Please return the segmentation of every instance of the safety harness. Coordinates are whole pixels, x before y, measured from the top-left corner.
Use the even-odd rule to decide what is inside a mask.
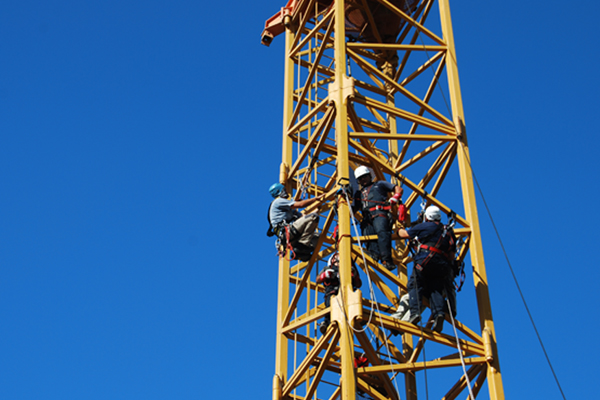
[[[291,224],[292,221],[288,222],[284,220],[273,226],[270,219],[270,212],[272,205],[275,200],[273,200],[268,207],[267,218],[269,225],[269,227],[266,233],[268,237],[277,236],[277,239],[275,245],[277,249],[277,255],[281,258],[285,258],[288,249],[290,253],[290,257],[288,261],[296,260],[296,253],[291,243],[291,239],[298,234],[297,230]]]
[[[421,272],[428,262],[432,259],[435,254],[442,256],[447,261],[451,264],[453,263],[456,247],[454,235],[452,228],[449,224],[445,225],[441,225],[441,223],[435,221],[431,221],[438,225],[438,229],[432,234],[432,236],[438,233],[441,228],[443,230],[436,243],[430,242],[423,244],[420,243],[417,236],[413,239],[416,243],[417,253],[424,249],[429,252],[425,258],[420,263],[415,266]],[[441,249],[442,246],[447,247],[445,251]]]
[[[427,256],[418,264],[414,267],[419,271],[423,271],[427,263],[432,259],[435,254],[442,256],[448,263],[451,267],[455,277],[460,276],[458,285],[455,281],[454,285],[457,292],[460,292],[465,280],[464,261],[458,261],[455,257],[458,246],[453,229],[454,221],[452,217],[446,225],[442,225],[439,222],[433,221],[443,230],[436,243],[430,242],[424,244],[420,243],[418,237],[413,238],[413,244],[410,248],[413,253],[413,258],[419,252],[424,250],[429,252]],[[441,249],[447,246],[447,251]],[[435,235],[439,229],[434,232]]]
[[[392,207],[388,201],[383,201],[379,200],[369,199],[369,195],[372,189],[378,182],[374,182],[368,188],[361,190],[361,199],[363,203],[363,208],[371,213],[373,213],[369,216],[374,216],[373,214],[382,214],[382,216],[388,216],[383,213],[386,211],[391,213]],[[371,204],[375,204],[372,208],[367,206]]]
[[[328,267],[320,273],[322,285],[326,287],[328,292],[337,292],[339,289],[339,267],[334,265]],[[356,266],[356,259],[352,259],[351,276],[352,284],[354,289],[358,288],[362,286],[362,282],[358,274],[358,270]],[[327,271],[331,271],[331,277],[327,278]]]

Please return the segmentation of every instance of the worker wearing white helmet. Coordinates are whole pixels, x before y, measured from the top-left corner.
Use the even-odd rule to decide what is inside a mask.
[[[365,166],[359,166],[354,170],[355,177],[360,186],[360,190],[355,197],[354,209],[362,211],[362,217],[361,228],[363,235],[377,235],[377,241],[373,241],[367,242],[367,249],[372,256],[382,262],[387,269],[391,271],[396,268],[392,258],[391,246],[392,224],[391,216],[392,206],[401,202],[401,198],[403,190],[400,186],[394,185],[386,181],[373,181],[373,177],[369,168]]]
[[[417,324],[420,320],[421,300],[423,296],[428,298],[431,311],[431,315],[434,322],[432,329],[437,332],[441,332],[447,310],[445,298],[449,298],[452,313],[456,316],[456,300],[453,282],[454,278],[453,266],[456,249],[456,238],[452,229],[441,223],[441,210],[436,205],[431,205],[424,211],[424,221],[407,229],[399,229],[398,236],[403,239],[409,239],[416,252],[414,258],[414,267],[408,284],[410,316],[409,322]]]

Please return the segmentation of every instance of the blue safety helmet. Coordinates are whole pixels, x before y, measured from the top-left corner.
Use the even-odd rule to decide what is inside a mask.
[[[277,198],[281,193],[285,191],[285,187],[280,183],[275,183],[269,188],[269,192],[272,196],[273,198]]]

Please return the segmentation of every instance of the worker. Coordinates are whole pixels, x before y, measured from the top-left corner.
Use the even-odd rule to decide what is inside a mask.
[[[455,275],[453,266],[456,249],[456,238],[452,229],[441,223],[441,211],[437,206],[431,205],[425,209],[423,221],[407,229],[399,229],[398,236],[403,239],[411,239],[411,244],[417,253],[413,256],[414,266],[408,283],[410,315],[409,322],[417,325],[421,318],[420,312],[422,297],[427,297],[431,310],[431,315],[434,322],[431,330],[441,332],[447,309],[445,298],[449,300],[451,313],[456,316],[456,300],[453,281]]]
[[[340,282],[339,277],[339,253],[335,251],[329,259],[325,268],[317,277],[316,284],[322,284],[325,288],[325,293],[324,302],[326,307],[330,307],[331,296],[338,294]],[[357,269],[353,264],[351,268],[352,284],[354,290],[363,286]],[[325,333],[330,323],[330,315],[329,313],[324,317],[324,321],[319,324],[319,329],[322,334]]]
[[[269,233],[271,231],[279,236],[281,230],[287,228],[289,232],[289,243],[293,248],[296,259],[303,261],[308,261],[312,255],[318,237],[315,233],[318,226],[319,216],[316,212],[304,215],[297,210],[304,208],[322,200],[324,198],[324,194],[318,196],[313,198],[297,201],[289,198],[284,186],[280,183],[275,183],[270,187],[269,191],[274,199],[270,206],[268,214],[270,225]]]
[[[362,210],[361,230],[363,235],[377,235],[377,241],[371,241],[367,242],[367,250],[373,258],[383,262],[384,267],[392,272],[396,267],[392,259],[391,246],[392,224],[393,224],[391,211],[393,204],[398,204],[401,200],[403,190],[400,186],[392,184],[386,181],[373,181],[369,168],[365,166],[360,166],[354,170],[355,177],[360,186],[360,191],[356,193],[354,204],[354,210]],[[388,200],[389,193],[393,193],[392,197]]]

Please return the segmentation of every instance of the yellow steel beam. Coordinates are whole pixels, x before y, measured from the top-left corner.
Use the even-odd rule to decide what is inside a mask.
[[[394,166],[394,169],[399,172],[400,172],[413,165],[414,165],[428,155],[435,151],[443,145],[444,145],[444,141],[438,139],[435,143],[429,146],[415,155],[410,159],[405,162],[401,165],[397,166]],[[411,136],[417,136],[417,135],[408,135]],[[410,143],[408,140],[406,143]],[[423,135],[418,135],[419,136]]]
[[[397,361],[401,362],[405,362],[407,360],[403,354],[394,344],[389,341],[387,336],[379,324],[375,321],[372,326],[369,327],[373,334],[380,342],[383,348],[386,344],[390,349],[386,348],[385,354],[382,354],[381,348],[375,349],[378,355],[385,357],[389,355]],[[389,354],[387,353],[389,349]]]
[[[370,8],[366,0],[361,0],[361,3],[363,7],[364,12],[367,14],[368,22],[368,27],[370,28],[374,35],[377,41],[380,42],[382,41],[381,36],[378,29],[372,13]]]
[[[418,77],[424,72],[428,70],[439,60],[443,60],[445,53],[439,52],[430,57],[425,63],[419,67],[415,69],[415,71],[403,80],[400,82],[400,86],[405,86],[407,85]],[[434,76],[431,87],[433,86],[438,77]],[[426,96],[426,100],[423,102],[427,103],[427,98],[430,96]]]
[[[282,398],[288,395],[294,387],[296,387],[302,379],[303,375],[308,369],[315,358],[317,357],[321,350],[327,347],[331,348],[330,339],[335,338],[339,332],[335,329],[330,329],[318,342],[315,346],[310,352],[295,372],[290,378],[283,388],[282,393]]]
[[[328,19],[327,17],[321,20],[317,25],[307,33],[302,41],[298,44],[302,35],[296,35],[295,39],[291,45],[292,50],[289,52],[290,57],[295,56],[300,49],[305,45],[307,41],[311,39],[318,33],[322,26]],[[302,20],[300,21],[299,26],[297,30],[305,29],[306,23],[310,17],[310,13],[306,12],[302,16]],[[311,0],[307,8],[311,9],[314,4],[315,0]],[[331,16],[332,12],[328,15]]]
[[[464,375],[463,375],[451,389],[447,393],[443,398],[445,400],[455,399],[467,386],[467,380]],[[480,374],[483,368],[481,364],[476,364],[471,366],[467,372],[468,379],[472,381],[478,374]]]
[[[436,42],[441,45],[445,45],[445,42],[435,34],[424,26],[410,17],[405,13],[387,0],[377,0],[377,1],[396,14],[401,17],[409,24],[415,28],[420,32],[424,34]]]
[[[363,374],[373,374],[388,373],[394,371],[398,372],[413,371],[417,371],[425,369],[430,369],[461,366],[462,364],[460,359],[456,360],[443,360],[400,364],[392,364],[368,367],[363,367],[358,369],[357,373],[359,376]],[[466,358],[463,360],[466,365],[482,364],[486,363],[485,357],[474,357],[472,358]]]
[[[309,154],[311,150],[315,150],[313,154],[314,157],[318,156],[318,154],[322,145],[322,141],[320,146],[314,146],[320,136],[321,140],[326,137],[326,134],[323,134],[330,122],[333,115],[333,108],[328,108],[324,116],[321,120],[317,128],[308,140],[304,148],[301,153],[297,158],[293,165],[290,169],[289,174],[291,176],[295,176],[303,162]]]
[[[443,62],[441,62],[437,69],[430,83],[425,96],[424,97],[424,102],[429,102],[439,81],[439,76],[441,75],[443,66]],[[408,150],[409,145],[413,142],[407,141],[403,144],[403,148],[399,157],[395,164],[396,166],[400,164],[404,159]],[[415,121],[411,127],[409,131],[409,135],[415,135],[416,131],[419,126]],[[425,109],[421,108],[417,114],[420,116],[423,116]],[[415,75],[415,72],[409,76],[411,77]]]
[[[280,257],[279,264],[278,297],[277,318],[276,357],[275,376],[273,380],[278,382],[279,388],[287,381],[287,365],[288,341],[282,330],[282,321],[289,308],[289,261]],[[283,123],[284,125],[283,133],[282,162],[279,181],[285,183],[287,179],[287,174],[286,167],[292,164],[292,142],[286,134],[286,130],[293,111],[293,103],[292,99],[293,87],[293,76],[294,66],[292,61],[288,58],[286,58],[285,66]],[[294,34],[288,30],[286,32],[286,48],[288,50],[294,38]],[[274,400],[280,400],[276,396],[280,395],[279,391],[274,391]]]
[[[305,271],[300,281],[297,285],[300,289],[296,291],[290,303],[290,307],[282,322],[283,325],[288,324],[292,317],[293,312],[296,308],[301,297],[303,292],[302,288],[306,288],[306,282],[308,281],[313,264],[309,264],[309,267]],[[332,222],[333,221],[334,213],[330,212],[324,225],[324,229],[328,229]],[[321,243],[317,242],[317,246],[319,246],[319,248],[325,238],[324,234],[318,239]]]
[[[456,141],[456,137],[437,135],[418,135],[383,133],[359,132],[352,132],[349,134],[350,138],[365,139],[378,139],[404,141]]]
[[[454,348],[456,345],[456,339],[446,334],[434,332],[427,328],[418,327],[407,322],[397,320],[385,315],[378,314],[377,319],[378,323],[389,329],[401,332],[407,332],[427,340],[442,344]],[[484,345],[480,343],[473,342],[460,338],[458,340],[462,349],[469,353],[485,356],[486,353]],[[362,314],[367,316],[370,310],[365,307]]]
[[[316,58],[313,63],[313,67],[310,70],[308,75],[306,79],[306,83],[297,101],[302,103],[306,96],[310,88],[310,83],[314,77],[317,71],[317,66],[323,55],[326,49],[327,41],[333,28],[333,24],[331,20],[327,28],[325,39],[320,45],[319,49],[316,55]],[[296,108],[292,117],[292,121],[296,120],[299,114],[301,109],[301,105],[300,103]]]
[[[416,20],[419,19],[419,23],[422,24],[425,22],[433,5],[433,1],[426,1],[421,4],[415,13],[414,19]],[[398,80],[407,64],[408,59],[411,55],[411,50],[405,52],[403,58],[400,62],[398,69],[394,78]],[[415,30],[410,41],[409,40],[409,45],[414,45],[419,37],[419,31]],[[407,26],[402,35],[399,41],[403,42],[408,34],[411,27],[407,23]]]
[[[357,387],[359,388],[368,394],[375,400],[387,400],[391,397],[389,397],[380,392],[380,390],[379,390],[374,387],[370,385],[364,380],[359,377],[358,379],[357,377]],[[395,391],[390,395],[391,396],[395,396]]]
[[[330,85],[329,96],[336,108],[335,136],[337,148],[337,171],[340,184],[349,184],[349,168],[347,152],[348,144],[348,118],[347,114],[348,98],[345,88],[348,80],[346,69],[345,5],[344,1],[336,1],[334,5],[335,11],[334,57],[335,67],[335,81]],[[338,216],[339,238],[338,243],[339,255],[339,290],[343,298],[347,300],[353,290],[351,274],[351,252],[349,206],[343,196],[338,196]],[[352,328],[345,317],[338,321],[340,331],[341,365],[341,400],[356,400],[356,381],[354,365],[354,354]],[[347,301],[342,306],[344,311],[348,313],[350,305]]]
[[[422,101],[403,86],[399,84],[390,77],[387,76],[383,73],[367,62],[356,53],[348,49],[348,52],[357,63],[367,70],[371,71],[376,76],[412,101],[421,107],[425,109],[434,116],[442,123],[446,125],[450,125],[453,123],[442,114],[428,104]]]
[[[295,124],[289,128],[287,132],[290,136],[296,132],[299,128],[301,126],[305,124],[318,114],[318,113],[324,111],[327,107],[328,100],[324,100],[321,102],[305,116]],[[295,120],[292,118],[290,118],[290,124]],[[294,115],[296,114],[291,114]]]
[[[335,332],[334,336],[330,342],[325,355],[320,361],[313,380],[306,394],[306,398],[311,398],[317,390],[318,384],[326,369],[328,360],[331,358],[336,348],[336,343],[339,337],[339,330],[335,329],[335,327],[331,326],[328,331],[333,331]]]
[[[386,50],[411,51],[440,52],[446,52],[446,46],[438,46],[418,45],[410,44],[412,45],[398,44],[376,43],[348,43],[348,48],[353,50],[357,49]],[[439,53],[438,55],[435,57],[439,57]]]
[[[447,71],[452,111],[461,144],[458,154],[459,167],[461,178],[462,189],[467,219],[472,230],[470,248],[473,265],[473,274],[475,289],[480,315],[480,321],[482,332],[488,331],[492,338],[494,357],[487,371],[487,376],[491,399],[504,399],[504,394],[499,363],[497,355],[496,338],[493,320],[482,247],[472,174],[469,157],[468,145],[464,125],[464,114],[458,74],[453,32],[450,13],[450,6],[448,0],[439,0],[442,30],[445,40],[448,44]]]
[[[395,0],[350,0],[327,3],[321,0],[299,0],[288,3],[283,21],[286,30],[282,147],[279,178],[295,201],[326,193],[324,201],[306,208],[303,213],[317,212],[321,217],[316,248],[310,260],[302,262],[279,259],[275,376],[273,380],[273,400],[308,399],[356,400],[358,389],[379,400],[418,400],[417,374],[427,367],[460,371],[460,355],[468,366],[467,379],[459,374],[453,386],[439,388],[444,399],[455,399],[468,389],[478,395],[487,380],[491,399],[503,399],[503,391],[474,192],[448,0],[430,0],[413,3],[413,10]],[[352,208],[353,169],[360,165],[372,167],[377,178],[403,184],[403,203],[415,214],[420,200],[439,206],[444,213],[456,212],[456,234],[465,240],[457,259],[471,258],[480,325],[477,329],[457,320],[453,321],[460,337],[432,331],[432,320],[420,327],[392,318],[402,294],[406,293],[409,268],[412,258],[407,245],[394,232],[392,256],[398,270],[389,271],[373,257],[364,253],[364,242],[378,238],[353,231],[352,226],[360,216]],[[334,251],[340,254],[339,289],[328,308],[323,303],[324,286],[316,283],[316,276]],[[361,31],[371,34],[373,43],[356,36],[352,41],[346,31],[347,24],[360,23],[360,17],[365,21]],[[320,337],[316,323],[328,314],[332,317],[330,327]],[[363,281],[362,291],[354,291],[352,272],[354,262]],[[365,354],[370,365],[356,369],[354,364],[356,354]],[[457,210],[456,200],[445,194],[453,190],[461,195],[463,210]],[[389,21],[396,21],[401,20],[392,41],[388,35]],[[439,22],[431,11],[436,1],[439,5]],[[438,354],[433,356],[427,345],[435,343]],[[379,19],[387,16],[394,17],[383,24]],[[457,180],[461,187],[450,187]]]
[[[435,130],[448,135],[455,135],[456,133],[453,126],[448,126],[413,113],[407,111],[392,107],[384,103],[372,99],[356,96],[354,102],[376,109],[406,120]]]

